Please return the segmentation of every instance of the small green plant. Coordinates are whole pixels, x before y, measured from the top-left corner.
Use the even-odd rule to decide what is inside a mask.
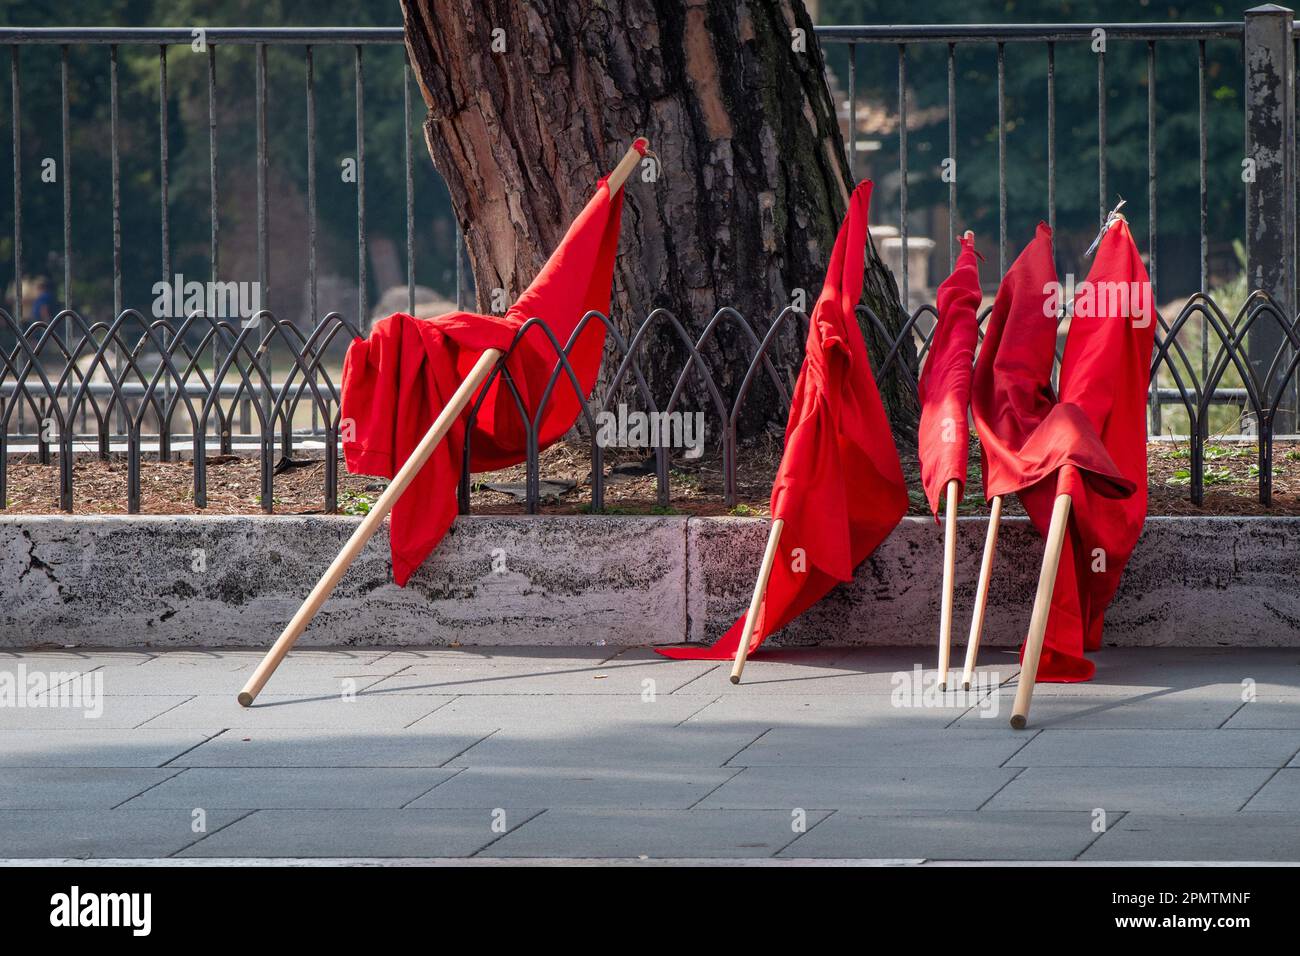
[[[363,516],[369,513],[375,502],[375,499],[363,494],[347,491],[340,494],[339,507],[340,513],[353,516]]]
[[[737,505],[730,509],[729,514],[733,516],[742,517],[751,517],[756,515],[756,511],[748,505],[742,503]]]

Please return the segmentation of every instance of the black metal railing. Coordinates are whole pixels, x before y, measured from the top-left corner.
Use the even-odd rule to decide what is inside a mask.
[[[400,28],[206,29],[202,34],[207,90],[209,282],[231,278],[223,269],[217,71],[222,47],[251,47],[254,53],[256,270],[259,289],[269,289],[271,262],[267,50],[300,52],[306,124],[306,322],[277,317],[272,301],[243,321],[207,317],[160,318],[132,310],[124,300],[118,48],[155,47],[158,65],[158,195],[162,276],[171,277],[173,257],[169,197],[168,48],[199,42],[192,29],[2,28],[0,45],[10,49],[14,263],[23,262],[22,51],[43,46],[58,49],[61,83],[64,302],[75,281],[68,61],[74,46],[107,47],[112,209],[112,310],[78,307],[41,321],[25,320],[21,268],[15,268],[15,309],[0,316],[0,505],[8,455],[23,449],[58,467],[59,506],[74,508],[73,459],[78,453],[127,456],[127,510],[139,510],[141,455],[194,456],[194,503],[205,504],[205,450],[254,449],[260,460],[262,509],[272,511],[276,461],[301,446],[325,456],[324,510],[338,506],[338,372],[343,344],[369,327],[366,186],[366,50],[402,44]],[[938,50],[947,63],[946,129],[949,158],[955,159],[958,145],[957,48],[984,48],[996,55],[996,184],[998,275],[1006,270],[1016,239],[1010,224],[1007,50],[1042,49],[1046,190],[1039,205],[1054,229],[1058,218],[1057,50],[1104,39],[1145,50],[1145,68],[1136,74],[1108,74],[1106,45],[1096,54],[1096,172],[1099,215],[1112,207],[1108,91],[1140,92],[1146,102],[1147,239],[1151,284],[1159,289],[1158,50],[1191,48],[1196,55],[1198,84],[1199,290],[1160,321],[1151,392],[1149,432],[1186,434],[1190,450],[1189,496],[1203,501],[1205,445],[1219,431],[1252,434],[1258,444],[1260,501],[1271,502],[1273,436],[1296,431],[1296,158],[1294,110],[1297,31],[1288,12],[1250,11],[1243,21],[1216,23],[820,27],[821,44],[847,52],[847,145],[854,174],[863,173],[859,141],[859,48],[895,49],[897,58],[899,287],[911,319],[896,336],[866,309],[860,317],[893,345],[875,364],[878,379],[914,385],[917,372],[903,358],[909,335],[924,355],[935,314],[931,304],[917,305],[908,246],[915,212],[908,189],[936,171],[918,169],[909,150],[910,65],[922,50]],[[799,314],[787,308],[766,324],[724,308],[712,316],[679,317],[658,309],[627,339],[602,315],[609,334],[605,367],[613,376],[585,406],[585,421],[631,390],[648,412],[677,410],[693,375],[709,400],[705,413],[722,462],[724,498],[738,500],[739,418],[755,386],[767,380],[788,405],[791,361],[774,353]],[[318,291],[316,47],[351,48],[355,83],[357,308],[344,313]],[[1212,293],[1209,157],[1208,48],[1237,54],[1245,81],[1239,102],[1253,174],[1240,188],[1249,281],[1241,302]],[[404,171],[407,309],[416,309],[415,185],[410,67],[402,66],[401,154]],[[658,408],[645,383],[641,352],[652,328],[669,326],[687,355],[672,392]],[[724,324],[737,327],[748,353],[744,368],[719,369],[715,335]],[[955,177],[947,182],[949,263],[955,256],[960,210],[971,201]],[[659,504],[672,500],[667,450],[655,455]],[[536,427],[528,456],[528,506],[539,507]],[[550,389],[571,387],[563,343],[552,340],[557,356]],[[457,306],[466,290],[459,235],[452,248]],[[603,470],[592,467],[592,508],[603,506]],[[722,379],[741,383],[733,395],[722,394]]]
[[[193,499],[198,508],[207,505],[206,454],[230,454],[241,437],[259,456],[261,508],[273,512],[276,462],[309,441],[324,454],[323,506],[328,513],[337,510],[340,403],[336,345],[360,335],[352,321],[332,313],[308,333],[265,312],[243,326],[197,314],[177,324],[127,311],[111,324],[88,323],[73,311],[24,327],[0,310],[0,329],[13,336],[14,346],[0,353],[0,499],[4,501],[8,458],[18,445],[50,466],[57,454],[59,507],[74,510],[73,463],[78,453],[123,454],[128,464],[127,510],[141,509],[140,464],[153,435],[160,462],[188,453],[193,462]],[[581,390],[568,356],[582,331],[595,321],[606,327],[606,367],[613,376],[582,404],[579,423],[591,444],[591,509],[604,509],[605,470],[595,417],[631,392],[640,412],[679,413],[692,375],[709,398],[704,424],[721,458],[724,502],[736,505],[741,447],[737,425],[757,381],[767,380],[784,410],[790,405],[790,362],[775,352],[783,330],[806,333],[806,316],[784,308],[766,328],[756,327],[734,309],[719,309],[695,337],[670,310],[655,309],[628,340],[607,316],[589,312],[567,342],[562,342],[538,319],[527,321],[516,337],[543,335],[556,355],[549,381],[535,408],[527,409],[501,363],[493,373],[513,395],[526,431],[527,507],[534,513],[541,503],[539,425],[557,390]],[[1234,316],[1227,315],[1209,296],[1196,295],[1171,321],[1159,314],[1152,380],[1165,373],[1174,385],[1151,389],[1161,403],[1178,407],[1187,415],[1191,501],[1203,502],[1205,448],[1211,439],[1211,410],[1226,405],[1255,427],[1260,502],[1271,503],[1274,422],[1300,362],[1300,319],[1290,319],[1266,293],[1254,293]],[[859,307],[859,321],[891,345],[874,366],[879,383],[915,389],[917,379],[902,345],[910,336],[924,362],[936,316],[933,306],[922,306],[895,337],[869,308]],[[642,366],[645,344],[657,328],[669,327],[687,356],[667,400],[656,400]],[[749,360],[733,394],[723,394],[713,346],[724,324],[739,329]],[[1265,378],[1257,377],[1244,349],[1249,332],[1270,321],[1288,341]],[[1206,379],[1178,343],[1179,331],[1197,317],[1211,329],[1217,343]],[[670,449],[661,445],[655,451],[658,504],[670,505]],[[274,345],[290,357],[287,373],[276,383],[260,358]],[[462,511],[469,511],[469,472],[466,466],[460,494]],[[203,362],[213,350],[224,356],[213,368]],[[1234,371],[1242,386],[1222,385]],[[69,325],[78,331],[74,341],[63,338]]]

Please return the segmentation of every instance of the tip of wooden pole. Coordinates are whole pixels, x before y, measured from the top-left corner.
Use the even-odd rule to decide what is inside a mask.
[[[741,679],[739,675],[730,675],[730,683],[734,685],[739,684]]]
[[[1027,717],[1023,715],[1013,714],[1010,720],[1010,724],[1013,729],[1021,730],[1025,728],[1027,724]]]
[[[969,691],[971,687],[970,681],[963,681],[962,687],[963,691]]]
[[[251,707],[253,700],[253,695],[245,691],[241,691],[238,695],[238,702],[242,707],[247,708]]]
[[[939,682],[938,689],[942,692],[946,692],[946,682]]]

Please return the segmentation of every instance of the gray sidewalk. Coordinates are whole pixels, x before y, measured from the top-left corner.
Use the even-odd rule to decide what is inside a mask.
[[[938,699],[912,668],[933,665],[928,649],[782,650],[751,660],[743,685],[732,686],[724,664],[666,661],[644,648],[523,648],[307,650],[291,654],[253,709],[240,709],[233,697],[261,654],[253,651],[37,651],[0,654],[0,682],[18,683],[19,698],[0,701],[0,858],[535,858],[961,861],[1300,861],[1300,650],[1110,649],[1097,654],[1098,676],[1088,685],[1039,685],[1027,732],[1007,725],[1016,676],[1015,655],[1000,649],[985,653],[978,691],[963,699]],[[47,696],[22,697],[25,680],[102,674],[102,715],[91,718],[67,681]]]

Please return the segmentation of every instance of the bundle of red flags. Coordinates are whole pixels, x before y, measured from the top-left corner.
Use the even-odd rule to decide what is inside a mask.
[[[771,514],[785,522],[774,566],[751,640],[749,651],[813,605],[838,583],[851,580],[854,572],[901,520],[908,503],[901,467],[855,313],[863,287],[871,182],[860,183],[850,198],[848,215],[837,237],[824,286],[811,317],[805,357],[796,386],[786,432],[785,452],[771,494]],[[720,640],[708,648],[662,648],[659,653],[678,659],[728,659],[735,656],[745,621],[742,615]]]
[[[939,288],[937,294],[938,319],[918,387],[921,409],[918,433],[918,448],[922,483],[932,512],[937,519],[940,499],[951,480],[959,483],[958,497],[964,494],[969,446],[967,411],[970,401],[973,362],[978,334],[977,313],[982,297],[973,235],[961,239],[962,250],[950,276]]]
[[[367,339],[355,339],[347,354],[343,373],[341,420],[347,466],[354,473],[393,478],[484,350],[508,350],[526,320],[542,318],[564,348],[588,312],[608,313],[622,211],[622,190],[612,195],[604,179],[537,277],[504,316],[455,312],[425,320],[397,313],[378,322]],[[463,415],[392,510],[390,534],[394,580],[401,586],[444,537],[456,514],[455,492],[461,470],[467,429]],[[527,431],[514,394],[499,376],[491,382],[479,408],[470,439],[472,469],[494,470],[520,463],[526,456]],[[523,335],[505,365],[530,420],[535,419],[541,396],[558,362],[556,350],[536,325]],[[574,422],[582,403],[562,370],[539,422],[540,449],[562,437]],[[605,324],[597,320],[587,322],[569,355],[585,399],[597,378],[605,340]]]
[[[1046,536],[1055,497],[1062,493],[1073,496],[1069,532],[1060,562],[1037,680],[1064,682],[1089,680],[1095,669],[1082,652],[1099,647],[1104,612],[1140,533],[1146,510],[1146,438],[1144,413],[1154,330],[1148,278],[1125,222],[1121,218],[1105,234],[1091,272],[1076,298],[1061,374],[1061,393],[1058,400],[1051,384],[1060,297],[1048,228],[1040,223],[1036,237],[1004,276],[976,365],[972,391],[972,410],[981,440],[986,499],[1017,492],[1036,527]]]

